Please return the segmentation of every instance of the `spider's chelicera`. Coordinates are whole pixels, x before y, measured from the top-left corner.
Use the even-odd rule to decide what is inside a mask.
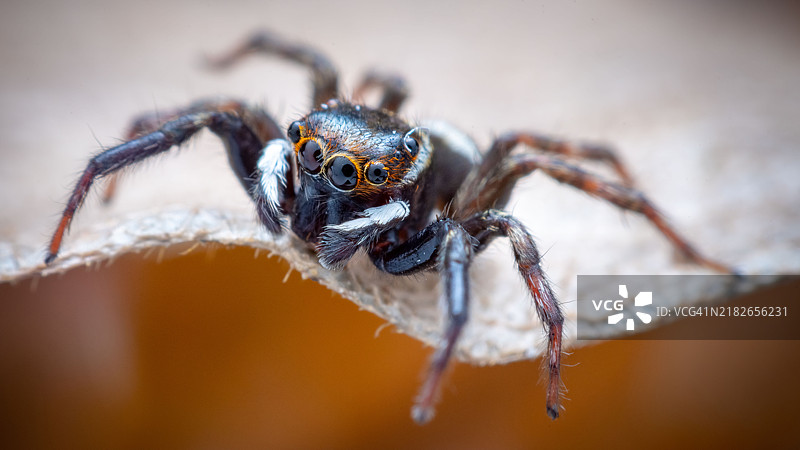
[[[447,314],[446,330],[411,413],[417,422],[430,420],[438,386],[468,317],[470,297],[468,270],[473,257],[497,237],[508,237],[519,273],[531,295],[547,335],[546,368],[548,378],[546,408],[549,417],[558,417],[563,313],[540,266],[540,256],[533,239],[523,224],[503,209],[517,180],[537,169],[560,182],[568,184],[623,208],[644,215],[687,259],[725,273],[730,269],[699,254],[665,222],[649,200],[635,188],[626,170],[610,149],[601,146],[571,143],[525,132],[502,134],[483,154],[467,136],[448,125],[413,126],[396,114],[408,93],[401,78],[375,73],[368,74],[353,96],[359,98],[367,88],[379,89],[383,97],[376,108],[343,100],[338,93],[337,73],[328,59],[311,48],[289,43],[268,34],[257,34],[223,57],[210,61],[213,67],[224,68],[252,53],[271,53],[307,66],[313,74],[313,111],[282,129],[266,112],[238,101],[202,101],[183,109],[144,116],[134,122],[127,136],[128,141],[93,157],[75,187],[50,244],[45,263],[55,260],[64,234],[94,181],[149,157],[179,146],[200,130],[207,127],[223,141],[234,172],[253,201],[262,224],[275,235],[287,228],[315,249],[322,265],[330,269],[341,269],[359,249],[364,249],[379,270],[399,276],[430,269],[439,271]],[[620,178],[619,182],[609,182],[572,164],[576,160],[592,160],[609,165]]]

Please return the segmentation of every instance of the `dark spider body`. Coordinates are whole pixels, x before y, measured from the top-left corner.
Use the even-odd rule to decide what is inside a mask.
[[[429,152],[421,156],[419,150],[411,152],[403,142],[412,128],[393,114],[332,100],[293,125],[299,128],[293,144],[297,163],[300,167],[298,188],[294,199],[292,229],[300,238],[312,244],[317,244],[324,226],[337,225],[354,218],[363,210],[388,203],[391,199],[410,198],[418,184],[402,181],[413,167],[421,167],[426,173],[415,182],[425,183],[428,177],[426,170],[430,161]],[[317,149],[315,157],[307,147]]]
[[[292,44],[266,34],[258,34],[225,56],[211,62],[214,67],[223,68],[252,53],[273,53],[309,67],[313,75],[313,111],[290,124],[285,133],[267,113],[237,101],[203,101],[182,109],[143,116],[134,122],[128,133],[128,141],[93,157],[76,185],[52,239],[45,263],[55,260],[68,225],[95,180],[183,143],[205,127],[224,142],[232,168],[252,199],[261,222],[273,234],[281,233],[287,227],[316,250],[320,263],[330,269],[341,269],[358,250],[364,249],[378,269],[399,276],[434,268],[442,278],[442,301],[447,311],[447,326],[412,412],[414,419],[421,423],[431,419],[438,386],[469,315],[470,290],[468,273],[471,260],[496,237],[508,237],[519,273],[528,289],[546,333],[547,414],[555,419],[559,412],[561,349],[564,316],[540,265],[540,256],[530,232],[517,219],[502,210],[517,180],[538,169],[549,176],[622,208],[644,215],[687,259],[719,271],[729,272],[728,267],[702,256],[670,227],[648,199],[636,189],[623,165],[609,148],[595,145],[575,144],[520,131],[501,135],[483,155],[466,135],[442,123],[420,128],[409,124],[396,114],[407,94],[404,83],[398,77],[370,73],[354,93],[357,98],[368,88],[379,88],[383,95],[377,109],[340,99],[336,72],[326,57],[305,46]],[[593,160],[611,166],[621,181],[609,182],[574,165],[567,160]],[[110,197],[114,184],[113,176],[106,194]],[[514,152],[522,144],[527,151]]]
[[[449,201],[463,182],[473,162],[465,156],[442,148],[441,152],[433,150],[427,130],[423,128],[412,128],[393,113],[333,100],[292,125],[299,131],[290,136],[299,169],[299,180],[292,205],[284,205],[283,209],[291,212],[293,231],[302,239],[317,246],[322,264],[329,267],[341,267],[364,243],[371,244],[370,255],[380,269],[393,273],[408,273],[428,268],[433,262],[432,253],[427,255],[424,264],[420,261],[403,268],[383,264],[382,255],[429,225],[435,207]],[[361,217],[366,210],[394,203],[398,203],[384,214],[391,223],[378,229],[369,229],[365,235],[357,226],[346,229],[336,227]],[[309,144],[315,149],[318,157],[309,157]],[[403,215],[389,218],[388,213]]]

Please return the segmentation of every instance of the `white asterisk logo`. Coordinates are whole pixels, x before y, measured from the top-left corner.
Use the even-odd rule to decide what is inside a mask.
[[[653,304],[652,303],[652,292],[639,292],[634,299],[634,306],[638,308]],[[608,323],[614,325],[620,322],[624,318],[625,314],[623,311],[619,313],[608,316]],[[651,314],[636,311],[635,314],[643,324],[649,324],[652,319]],[[635,330],[635,320],[630,316],[626,321],[626,330],[631,331]],[[619,285],[619,295],[624,299],[628,299],[628,291],[626,285]]]

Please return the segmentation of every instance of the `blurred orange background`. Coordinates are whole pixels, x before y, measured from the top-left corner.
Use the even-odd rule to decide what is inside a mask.
[[[156,256],[127,255],[103,267],[69,271],[64,275],[0,286],[0,424],[4,447],[112,448],[249,448],[253,447],[350,448],[503,448],[560,447],[673,448],[679,445],[710,448],[788,447],[800,445],[800,388],[796,382],[800,364],[800,341],[616,341],[574,350],[565,360],[564,379],[568,391],[562,418],[552,422],[546,417],[538,361],[483,368],[457,363],[447,379],[436,418],[428,426],[416,426],[408,413],[431,349],[383,325],[383,321],[294,272],[283,282],[289,266],[277,258],[255,257],[252,249],[216,247],[179,254],[182,249],[171,249],[161,263]],[[799,300],[800,282],[760,292],[791,305]],[[651,334],[651,338],[668,337],[669,327]]]

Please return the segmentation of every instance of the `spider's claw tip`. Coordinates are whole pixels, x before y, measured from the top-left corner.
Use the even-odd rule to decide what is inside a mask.
[[[559,413],[557,407],[549,405],[546,407],[547,411],[547,415],[553,420],[557,419],[559,417]]]
[[[56,253],[48,253],[44,260],[45,265],[48,265],[52,263],[55,259],[57,255]]]
[[[411,414],[413,421],[419,425],[424,425],[428,423],[433,417],[435,413],[434,409],[429,406],[416,405],[412,407]]]

